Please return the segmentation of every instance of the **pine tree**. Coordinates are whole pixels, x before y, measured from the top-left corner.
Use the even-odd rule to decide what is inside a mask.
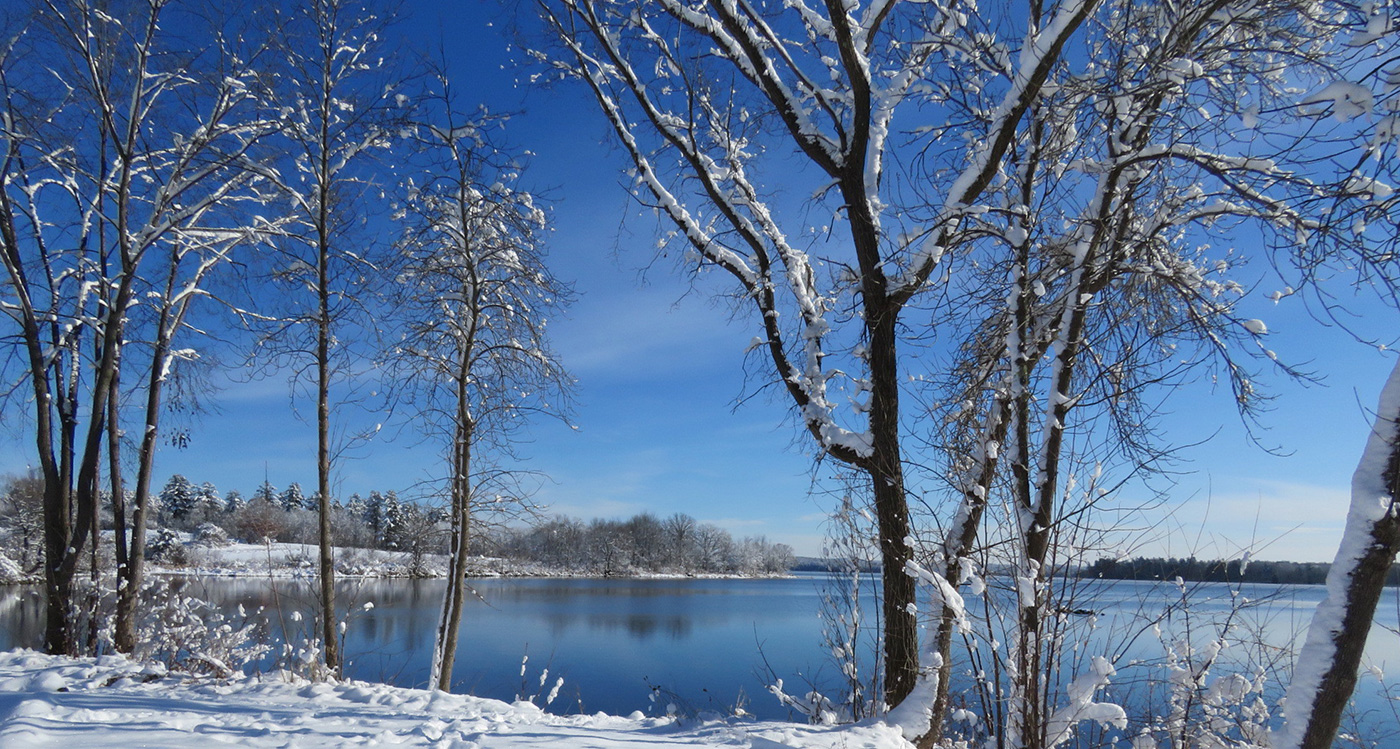
[[[352,493],[345,507],[352,517],[362,520],[365,518],[368,506],[366,502],[359,493]]]
[[[400,537],[404,524],[404,515],[405,509],[394,491],[390,490],[384,497],[382,520],[384,545],[388,547],[396,547],[400,545]]]
[[[234,489],[229,491],[224,498],[224,509],[226,513],[232,514],[242,509],[247,503],[238,490]]]
[[[372,531],[375,546],[383,546],[385,539],[384,528],[385,522],[385,501],[383,496],[379,491],[375,490],[370,492],[362,518]]]
[[[219,492],[211,482],[203,482],[197,491],[197,505],[199,509],[207,514],[213,514],[222,510],[224,504]]]
[[[266,479],[253,494],[253,501],[258,501],[260,500],[269,504],[276,504],[278,495],[275,487],[269,483]]]
[[[306,498],[303,494],[299,483],[293,482],[280,496],[278,501],[281,507],[286,511],[290,511],[302,509],[306,507]]]
[[[161,506],[169,518],[176,520],[183,520],[195,507],[197,496],[195,489],[191,483],[181,474],[173,474],[158,496]]]

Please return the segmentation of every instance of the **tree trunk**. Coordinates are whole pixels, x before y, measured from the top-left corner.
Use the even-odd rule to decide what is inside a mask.
[[[330,435],[329,379],[330,375],[329,349],[331,320],[329,306],[329,250],[323,230],[319,252],[318,283],[319,306],[317,322],[317,351],[318,402],[317,409],[318,446],[317,470],[318,474],[319,556],[320,589],[322,608],[322,631],[325,665],[331,673],[338,675],[341,668],[334,599],[333,539],[331,534]],[[328,226],[324,198],[322,202],[322,227]]]
[[[1327,576],[1327,595],[1317,607],[1289,687],[1284,710],[1285,722],[1280,749],[1326,749],[1331,746],[1357,681],[1357,673],[1387,573],[1400,550],[1400,408],[1400,363],[1395,365],[1383,390],[1371,434],[1352,480],[1352,496],[1341,546]]]
[[[911,530],[900,450],[895,309],[873,309],[867,305],[872,393],[870,423],[873,449],[865,467],[871,479],[879,537],[882,571],[885,677],[885,702],[893,707],[903,701],[913,689],[919,674],[919,646],[917,618],[913,608],[916,598],[916,583],[905,568],[912,559]]]
[[[151,481],[157,440],[161,401],[170,346],[168,318],[168,310],[163,308],[158,325],[158,334],[148,381],[143,433],[138,455],[138,468],[131,525],[131,540],[127,564],[118,570],[118,592],[114,639],[116,649],[124,653],[132,653],[135,647],[135,621],[141,587],[144,583],[144,554]]]
[[[454,446],[453,474],[451,491],[452,519],[451,549],[447,574],[447,582],[433,660],[430,687],[445,692],[450,690],[456,650],[465,597],[465,572],[469,554],[470,526],[470,477],[472,428],[469,422],[459,425]],[[464,418],[459,409],[459,419]]]

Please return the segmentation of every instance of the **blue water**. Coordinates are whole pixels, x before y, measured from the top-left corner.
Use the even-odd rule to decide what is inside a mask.
[[[549,693],[559,676],[565,681],[550,709],[555,712],[658,713],[674,702],[683,711],[743,709],[762,718],[796,718],[766,691],[775,677],[784,679],[788,693],[804,694],[812,684],[834,696],[839,694],[840,671],[823,642],[822,575],[771,580],[486,579],[468,581],[476,591],[465,612],[454,674],[454,691],[507,700]],[[1080,613],[1064,613],[1066,671],[1095,654],[1111,655],[1119,665],[1112,697],[1128,704],[1160,700],[1165,642],[1177,647],[1184,638],[1199,646],[1214,638],[1228,621],[1230,646],[1213,672],[1218,674],[1261,657],[1276,659],[1297,641],[1323,591],[1319,586],[1306,586],[1194,584],[1183,598],[1175,584],[1116,582],[1091,584],[1076,595]],[[369,580],[343,582],[338,593],[338,609],[348,618],[346,640],[347,674],[354,678],[417,687],[425,686],[444,582],[440,580]],[[187,580],[185,592],[214,602],[227,611],[264,609],[273,639],[284,631],[309,632],[315,600],[313,582],[215,578]],[[37,647],[43,625],[37,586],[0,588],[0,648]],[[1367,652],[1368,662],[1400,674],[1400,639],[1394,632],[1400,607],[1394,588],[1384,597]],[[1360,710],[1394,714],[1369,675],[1357,689]],[[970,607],[976,617],[1008,602],[1008,591],[994,588]],[[964,654],[956,660],[955,689],[969,678],[970,662]],[[878,626],[867,590],[863,615],[867,635]],[[984,664],[991,646],[978,644]],[[1272,683],[1278,688],[1287,674],[1281,670]]]

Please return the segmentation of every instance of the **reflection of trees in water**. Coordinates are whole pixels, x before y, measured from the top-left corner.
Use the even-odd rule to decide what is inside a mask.
[[[681,640],[691,636],[697,617],[687,614],[662,615],[643,613],[595,613],[551,612],[541,614],[539,618],[547,625],[551,638],[561,640],[572,627],[583,624],[592,630],[607,632],[626,631],[632,639],[647,640],[663,633],[673,640]],[[703,621],[712,618],[698,617]]]
[[[38,648],[42,645],[44,624],[44,609],[41,587],[37,585],[0,585],[0,622],[4,622],[0,629],[0,649],[29,648]]]
[[[587,621],[590,628],[610,631],[625,629],[633,639],[646,640],[664,632],[673,640],[683,639],[690,635],[693,624],[689,617],[673,615],[634,614],[616,615],[597,614],[588,616]]]

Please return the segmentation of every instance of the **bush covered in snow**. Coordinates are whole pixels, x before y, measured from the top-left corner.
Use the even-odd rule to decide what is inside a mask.
[[[196,545],[216,547],[228,546],[232,543],[227,533],[222,527],[210,522],[206,522],[198,526],[193,533],[193,541]]]
[[[133,656],[136,660],[161,663],[171,670],[227,677],[240,673],[245,665],[255,662],[268,652],[266,621],[260,610],[250,615],[240,606],[236,617],[227,617],[209,603],[186,593],[187,582],[156,579],[144,586],[143,593],[147,602],[137,628],[137,645]]]
[[[175,566],[182,566],[190,562],[188,553],[180,538],[179,534],[169,528],[155,528],[148,535],[145,550],[146,557],[151,561]]]

